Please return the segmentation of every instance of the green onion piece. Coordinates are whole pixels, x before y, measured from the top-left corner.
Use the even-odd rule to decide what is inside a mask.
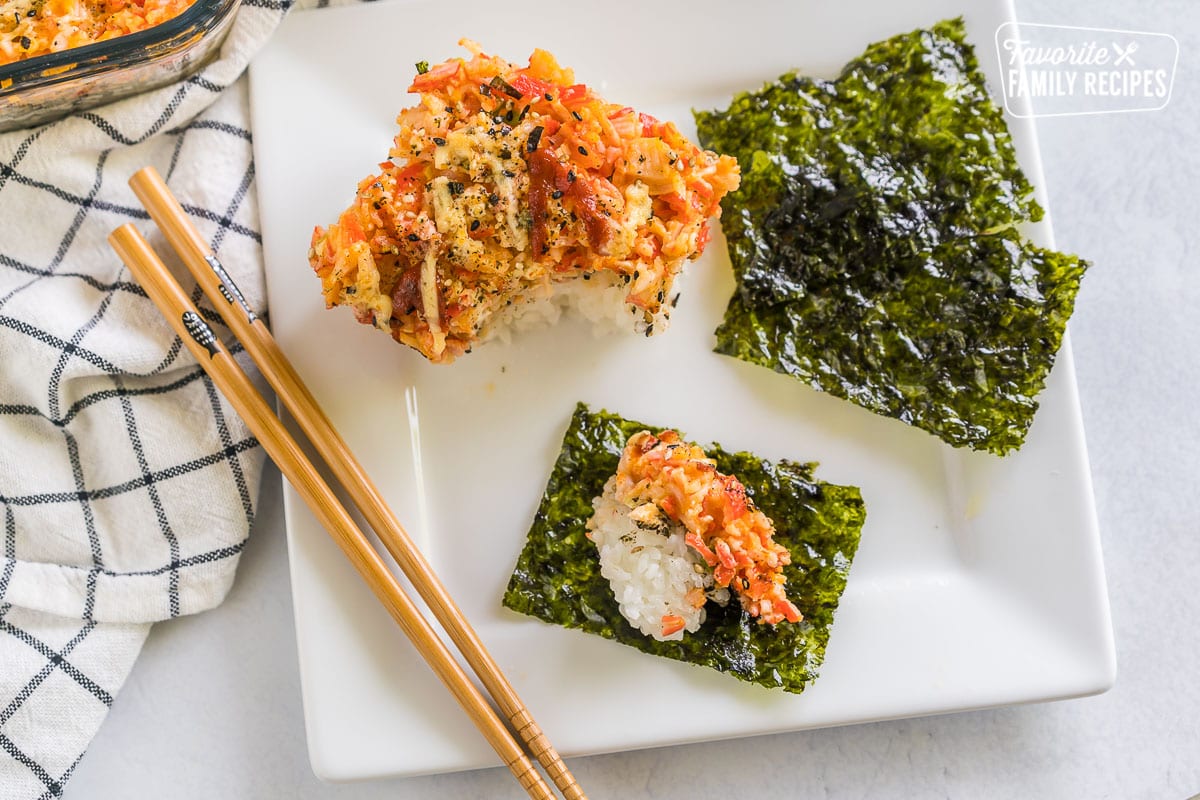
[[[499,76],[494,76],[489,84],[492,89],[500,91],[514,99],[523,99],[523,94],[509,83]]]

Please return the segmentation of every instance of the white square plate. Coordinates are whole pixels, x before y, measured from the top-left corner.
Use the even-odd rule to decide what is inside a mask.
[[[1064,344],[1025,448],[1006,458],[955,450],[926,433],[878,416],[782,376],[711,352],[714,331],[734,286],[720,236],[685,276],[681,301],[665,336],[597,338],[577,320],[484,346],[449,367],[434,366],[340,310],[326,311],[305,257],[313,225],[330,223],[387,153],[415,62],[459,55],[455,42],[465,35],[515,62],[544,46],[606,97],[674,122],[694,136],[690,109],[722,107],[732,95],[794,68],[829,77],[868,43],[961,13],[964,5],[946,1],[825,3],[611,0],[603,4],[381,2],[290,16],[252,66],[252,110],[271,317],[277,338],[441,575],[547,734],[566,756],[1059,698],[1103,691],[1115,680],[1114,649],[1070,349]],[[819,680],[801,697],[764,689],[510,613],[499,603],[576,400],[766,457],[821,461],[820,479],[861,486],[869,514]],[[311,758],[316,774],[333,780],[493,766],[496,758],[291,491],[285,494],[301,673]],[[968,32],[995,86],[994,30],[1012,15],[1007,2],[990,2],[966,10]],[[1043,184],[1031,122],[1009,119],[1023,164],[1034,185]],[[1051,244],[1048,222],[1035,235]]]

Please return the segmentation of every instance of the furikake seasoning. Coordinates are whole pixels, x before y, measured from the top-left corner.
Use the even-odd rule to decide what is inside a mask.
[[[1077,257],[1036,247],[1022,236],[1019,226],[1044,216],[1018,163],[1002,114],[991,98],[960,18],[871,45],[832,82],[789,74],[755,92],[738,95],[725,111],[695,113],[702,145],[739,159],[742,188],[724,198],[722,222],[738,287],[717,334],[717,351],[783,372],[873,411],[930,431],[951,444],[1003,454],[1020,447],[1032,421],[1040,392],[1058,351],[1086,263]]]
[[[561,626],[583,630],[653,654],[711,668],[752,683],[798,693],[817,676],[866,513],[858,488],[824,483],[813,479],[814,464],[787,461],[769,462],[747,453],[731,453],[714,446],[705,449],[723,473],[737,475],[756,506],[775,522],[775,541],[788,548],[793,562],[785,568],[788,596],[805,618],[798,624],[759,625],[734,602],[722,607],[710,602],[706,607],[707,617],[699,630],[678,641],[657,641],[638,632],[623,618],[608,582],[601,574],[596,546],[586,537],[586,524],[593,512],[592,499],[602,494],[605,481],[616,472],[622,450],[630,435],[652,427],[602,411],[594,414],[581,404],[576,407],[544,495],[503,598],[505,607]]]

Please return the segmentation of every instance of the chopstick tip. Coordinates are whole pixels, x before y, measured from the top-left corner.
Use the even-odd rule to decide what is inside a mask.
[[[134,241],[141,236],[132,223],[124,223],[116,228],[108,235],[107,240],[113,248],[119,250],[121,245],[130,241]]]
[[[133,173],[128,180],[128,184],[145,206],[147,198],[146,193],[149,189],[160,193],[166,185],[161,176],[153,165],[147,165]]]

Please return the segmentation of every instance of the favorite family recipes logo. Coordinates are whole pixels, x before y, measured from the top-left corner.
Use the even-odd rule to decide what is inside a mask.
[[[995,38],[1006,110],[1018,118],[1160,110],[1169,103],[1178,53],[1178,42],[1169,34],[1009,22],[998,27]]]

